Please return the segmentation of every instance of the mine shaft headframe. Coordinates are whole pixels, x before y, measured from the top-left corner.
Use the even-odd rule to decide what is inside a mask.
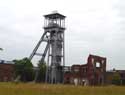
[[[65,28],[65,18],[67,17],[57,12],[53,12],[53,13],[45,15],[44,14],[45,19],[44,24],[44,28],[49,28],[54,27],[50,25],[54,25],[57,26],[61,28]]]
[[[64,33],[65,27],[65,20],[66,16],[63,15],[56,12],[50,14],[44,15],[44,32],[42,36],[36,46],[33,51],[29,57],[30,60],[32,60],[32,59],[36,54],[36,56],[40,56],[41,58],[40,62],[41,61],[43,62],[46,56],[47,55],[48,55],[47,59],[47,63],[46,66],[47,64],[46,75],[46,82],[48,82],[48,78],[51,83],[54,83],[54,81],[57,83],[62,81],[62,78],[63,74],[61,70],[58,70],[58,66],[62,66],[62,64],[64,68],[65,64],[65,46],[64,42],[65,43],[64,39],[65,37]],[[47,43],[46,47],[45,47],[43,52],[38,51],[39,48],[43,42],[46,42]],[[36,73],[35,79],[37,78],[37,74]]]
[[[44,29],[49,29],[50,28],[51,29],[55,27],[62,28],[60,29],[65,29],[65,18],[67,17],[57,12],[53,12],[53,13],[45,15],[43,16],[45,17],[44,24]],[[45,31],[37,44],[33,51],[29,57],[29,58],[31,61],[35,54],[36,55],[40,55],[43,57],[40,59],[44,59],[46,54],[46,51],[45,54],[38,54],[37,51],[40,46],[41,43],[45,41],[44,39],[47,34],[48,31]]]

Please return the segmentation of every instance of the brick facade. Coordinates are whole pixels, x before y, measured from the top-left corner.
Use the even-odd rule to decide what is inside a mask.
[[[14,76],[14,65],[12,64],[0,63],[0,81],[12,81]]]
[[[74,83],[74,80],[77,80],[78,84],[83,85],[103,85],[105,81],[106,65],[106,58],[98,56],[93,55],[89,55],[87,62],[87,64],[79,65],[73,65],[72,64],[71,69],[70,71],[65,73],[64,76],[64,81],[65,83],[69,82],[70,83]]]

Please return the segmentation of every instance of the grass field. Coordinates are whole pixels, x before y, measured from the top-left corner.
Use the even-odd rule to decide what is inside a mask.
[[[85,87],[81,86],[65,85],[57,85],[43,84],[27,83],[21,83],[17,84],[13,83],[0,83],[0,95],[125,95],[125,87],[119,86],[113,86],[97,87]]]

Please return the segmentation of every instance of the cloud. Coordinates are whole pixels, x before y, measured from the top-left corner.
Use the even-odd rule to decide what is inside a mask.
[[[125,3],[124,0],[73,0],[75,1],[69,0],[60,0],[62,1],[56,0],[43,0],[45,1],[37,0],[3,0],[5,1],[0,1],[0,45],[4,50],[4,51],[0,53],[0,58],[2,58],[8,60],[12,60],[16,58],[22,58],[26,56],[29,56],[35,46],[44,32],[43,27],[42,29],[44,20],[43,15],[49,13],[54,10],[58,10],[61,13],[67,16],[66,21],[65,41],[66,43],[65,47],[66,49],[66,65],[77,64],[82,64],[86,63],[87,58],[89,54],[89,53],[107,57],[108,62],[107,60],[108,69],[115,67],[119,69],[124,69],[124,65],[123,64],[125,55],[124,50],[125,46],[123,43],[125,42],[124,23],[125,22],[124,7]]]

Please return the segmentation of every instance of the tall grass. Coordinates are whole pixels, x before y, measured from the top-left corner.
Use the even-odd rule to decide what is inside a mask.
[[[0,95],[125,95],[125,87],[119,86],[113,86],[97,87],[87,87],[81,86],[65,85],[58,85],[60,84],[56,85],[44,84],[26,83],[21,83],[17,84],[11,83],[0,83]]]

